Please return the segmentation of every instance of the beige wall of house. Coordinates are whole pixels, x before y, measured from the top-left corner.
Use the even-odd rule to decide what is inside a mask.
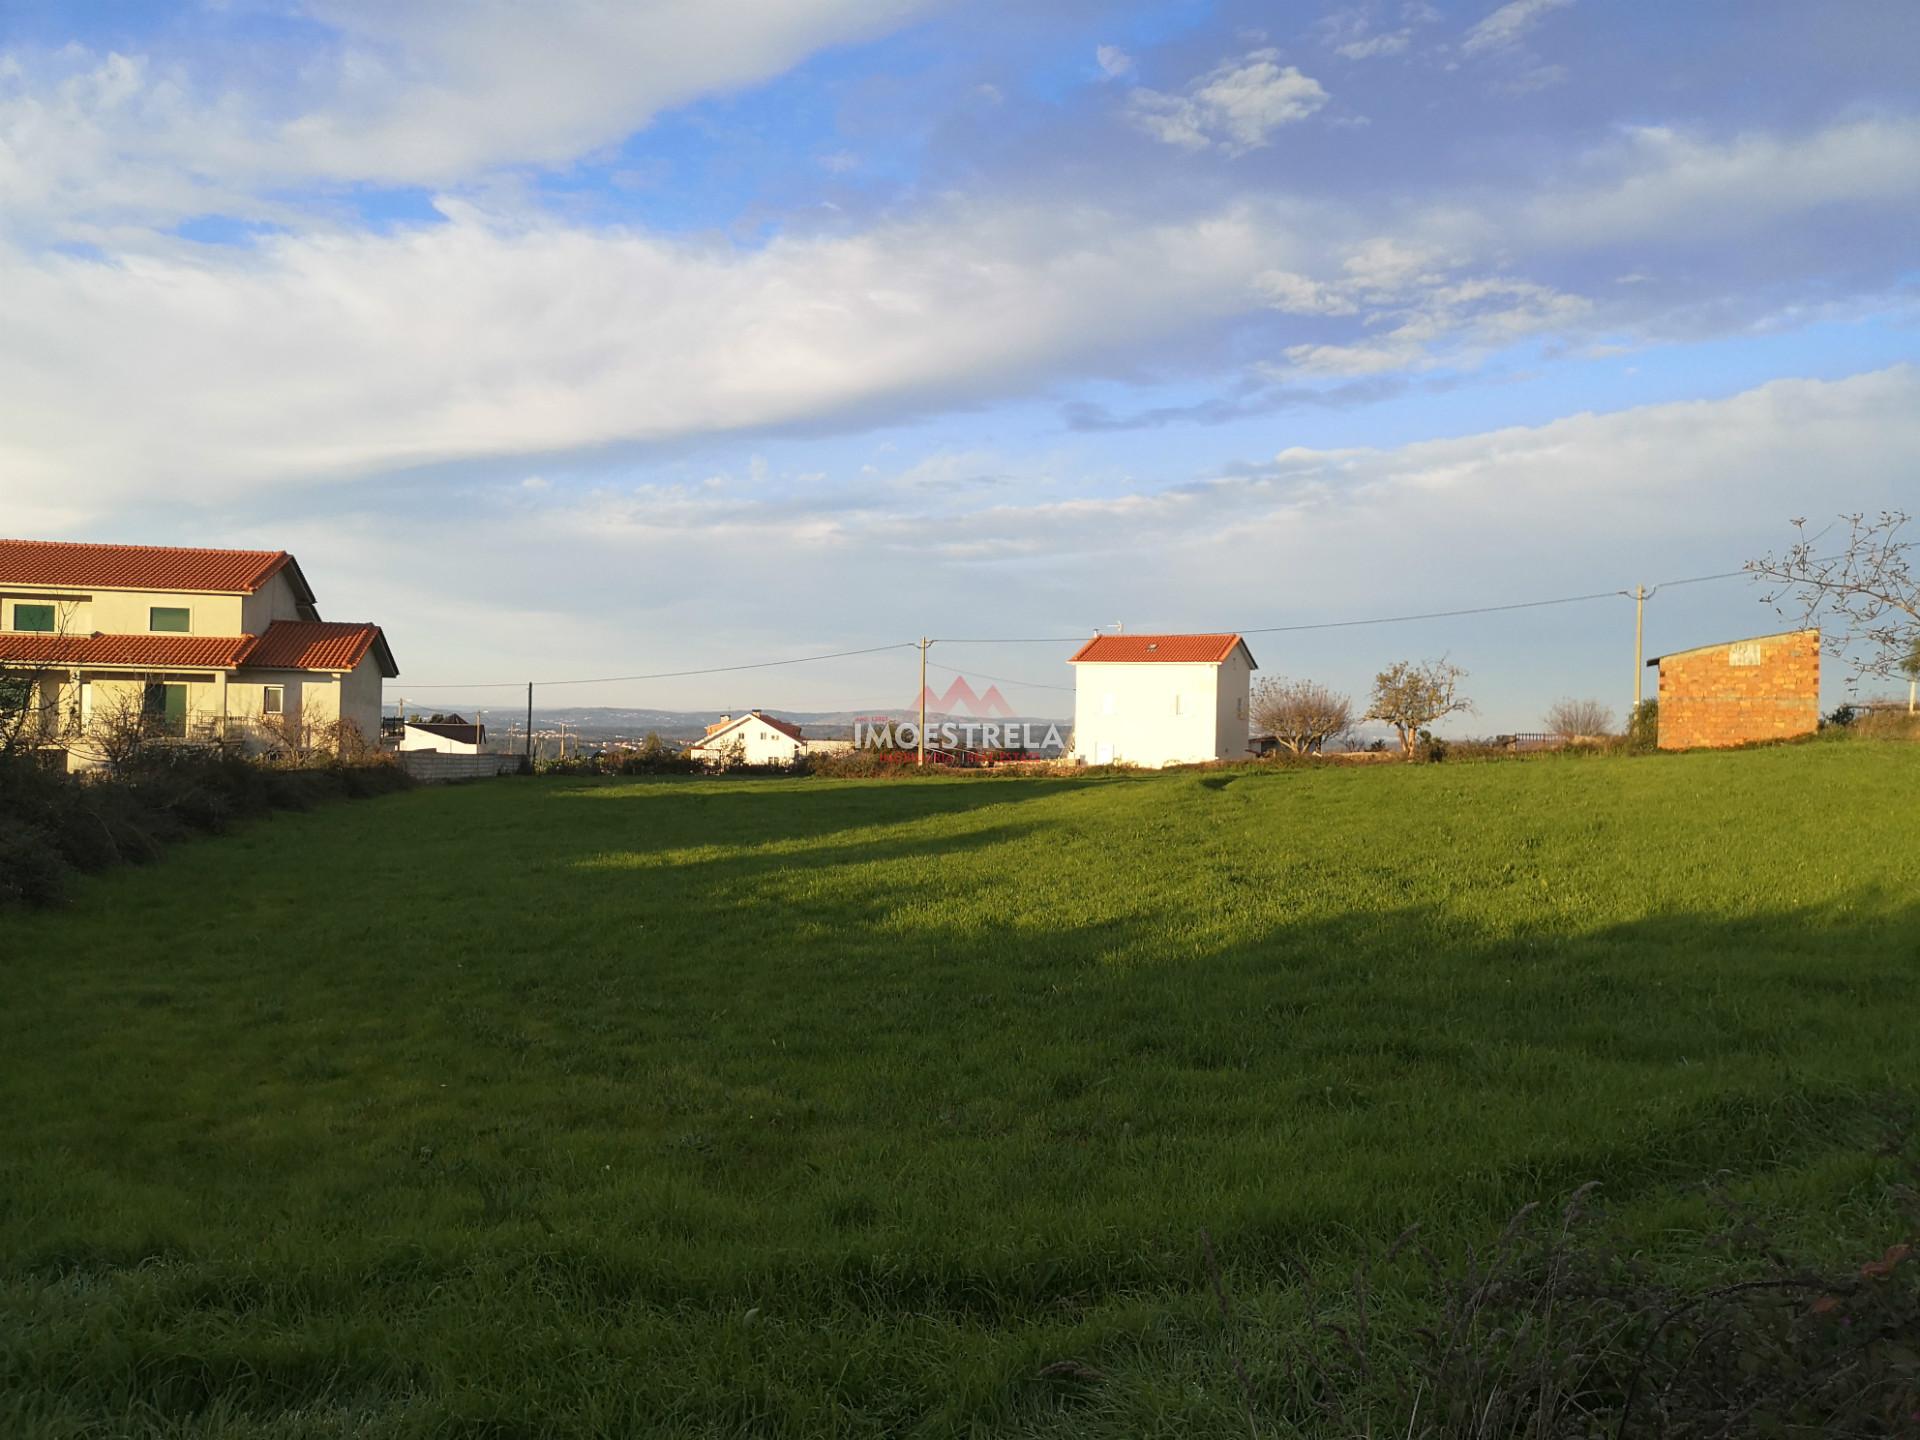
[[[104,758],[96,737],[119,719],[138,716],[149,683],[185,686],[185,737],[210,739],[221,736],[258,748],[278,742],[277,726],[287,725],[288,734],[322,740],[345,712],[369,744],[378,742],[381,676],[371,651],[358,668],[344,677],[297,671],[244,671],[234,680],[217,673],[183,671],[147,674],[92,670],[42,674],[38,680],[44,736],[67,743],[74,768],[89,768]],[[269,691],[278,689],[279,712],[268,709]]]
[[[0,596],[0,626],[14,632],[22,629],[15,612],[18,605],[57,605],[55,632],[71,635],[153,633],[153,608],[187,611],[187,629],[173,633],[213,636],[234,636],[249,632],[243,629],[243,601],[257,597],[157,591],[82,590],[73,588],[12,588]],[[275,577],[272,586],[288,589],[281,577]]]
[[[1239,647],[1221,664],[1136,663],[1083,661],[1076,664],[1074,757],[1089,764],[1120,763],[1151,767],[1240,757],[1247,753],[1247,715],[1251,670]]]
[[[282,571],[274,576],[255,593],[241,597],[240,630],[234,633],[262,635],[272,622],[299,620],[303,618],[296,595],[286,573]]]
[[[342,678],[335,697],[336,715],[356,728],[362,741],[370,746],[379,742],[384,680],[374,649],[370,648],[355,669]]]

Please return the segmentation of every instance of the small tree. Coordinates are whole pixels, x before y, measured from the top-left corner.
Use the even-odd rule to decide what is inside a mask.
[[[1636,752],[1652,751],[1658,747],[1658,699],[1645,699],[1634,707],[1629,716],[1626,737],[1628,748]]]
[[[1319,752],[1352,729],[1352,708],[1350,698],[1314,681],[1278,678],[1262,681],[1254,692],[1250,713],[1255,725],[1272,734],[1277,742],[1295,755]]]
[[[1911,518],[1904,512],[1884,511],[1871,518],[1862,512],[1842,515],[1834,525],[1845,523],[1846,535],[1828,538],[1835,525],[1810,534],[1804,517],[1791,521],[1800,538],[1782,553],[1747,562],[1746,571],[1770,587],[1763,598],[1783,614],[1795,614],[1809,628],[1827,616],[1834,624],[1822,638],[1829,653],[1847,658],[1855,681],[1868,674],[1889,677],[1901,670],[1908,659],[1920,659],[1920,578],[1913,563],[1920,541],[1902,534]]]
[[[1405,756],[1412,759],[1421,741],[1421,731],[1448,715],[1472,711],[1472,702],[1460,692],[1459,685],[1468,672],[1442,659],[1423,662],[1399,661],[1376,676],[1371,704],[1365,718],[1385,722],[1394,728]]]
[[[1614,718],[1612,709],[1597,700],[1564,698],[1556,702],[1545,715],[1545,727],[1549,733],[1570,740],[1599,738],[1611,734]]]
[[[10,757],[29,749],[36,736],[36,675],[23,669],[0,666],[0,757]]]
[[[123,777],[138,768],[152,742],[162,734],[163,719],[147,705],[145,684],[136,680],[97,688],[91,719],[84,736],[88,746],[110,774]]]

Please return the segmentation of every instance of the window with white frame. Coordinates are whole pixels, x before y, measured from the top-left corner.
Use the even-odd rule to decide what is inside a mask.
[[[281,685],[263,685],[261,713],[267,716],[282,716],[285,712],[285,687]]]

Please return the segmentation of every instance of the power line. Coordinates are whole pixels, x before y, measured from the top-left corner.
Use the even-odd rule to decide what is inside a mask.
[[[1230,627],[1232,634],[1255,635],[1306,632],[1445,619],[1567,605],[1625,596],[1632,599],[1632,592],[1617,590],[1494,605],[1349,620],[1257,627]],[[821,662],[920,647],[918,641],[904,641],[830,653],[733,665],[627,675],[536,681],[538,687],[624,683],[740,672]],[[955,645],[1084,644],[1087,635],[1032,637],[935,637],[930,643]],[[520,688],[526,681],[414,684],[407,690],[475,690],[495,688]],[[1744,570],[1660,581],[1647,591],[1649,597],[1660,589],[1741,577],[1750,573]],[[999,682],[1065,691],[1073,688],[1007,678]],[[998,678],[975,671],[989,681]],[[951,666],[937,667],[957,673]]]
[[[1505,604],[1361,619],[1259,627],[1231,627],[1220,632],[1247,635],[1303,632],[1460,617],[1589,602],[1623,595],[1631,598],[1631,592],[1615,590]],[[1086,636],[1067,637],[996,637],[941,638],[938,643],[963,644],[1085,643]],[[1658,589],[1737,577],[1748,572],[1736,571],[1663,581],[1649,589],[1649,596]]]
[[[1029,681],[994,675],[971,669],[963,671],[957,668],[930,661],[931,666],[951,674],[984,679],[1002,684],[1008,684],[1030,688],[1041,688],[1069,693],[1074,693],[1074,687],[1040,682]]]
[[[725,666],[618,676],[535,681],[535,685],[546,687],[573,685],[619,683],[726,673],[819,662],[912,647],[914,642],[897,642],[890,644],[824,654]],[[529,682],[521,681],[455,683],[408,685],[407,690],[434,689],[451,689],[472,690],[488,688],[519,687]]]

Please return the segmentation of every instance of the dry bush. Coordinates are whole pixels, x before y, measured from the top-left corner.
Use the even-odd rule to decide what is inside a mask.
[[[1858,714],[1847,727],[1852,735],[1870,739],[1903,740],[1920,740],[1920,716],[1903,710],[1887,708],[1879,708]]]
[[[1262,681],[1254,690],[1249,714],[1258,729],[1271,733],[1280,746],[1294,755],[1318,753],[1351,731],[1353,724],[1351,699],[1313,680],[1276,678]]]
[[[1613,733],[1614,713],[1610,707],[1595,699],[1562,698],[1554,703],[1545,716],[1544,727],[1548,733],[1571,740],[1591,740],[1605,738]]]
[[[1725,1440],[1748,1435],[1912,1436],[1920,1425],[1920,1189],[1920,1171],[1904,1126],[1882,1150],[1882,1198],[1906,1238],[1861,1240],[1853,1263],[1840,1267],[1800,1254],[1718,1187],[1707,1188],[1721,1221],[1695,1240],[1691,1282],[1670,1278],[1592,1204],[1592,1184],[1575,1192],[1558,1215],[1528,1205],[1492,1243],[1451,1264],[1435,1254],[1410,1229],[1348,1289],[1310,1297],[1311,1317],[1283,1356],[1289,1383],[1269,1403],[1302,1432],[1401,1435],[1413,1440],[1622,1437],[1631,1440]],[[1433,1320],[1417,1329],[1389,1320],[1373,1275],[1410,1264],[1438,1296]],[[1246,1386],[1249,1425],[1262,1397]]]

